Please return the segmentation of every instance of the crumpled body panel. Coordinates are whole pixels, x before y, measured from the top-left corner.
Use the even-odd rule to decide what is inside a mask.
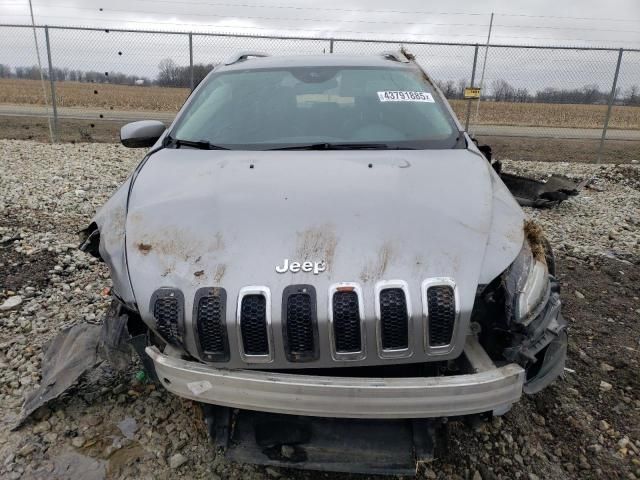
[[[133,293],[143,320],[154,329],[150,304],[153,293],[162,286],[180,289],[185,299],[185,345],[190,354],[198,356],[191,317],[195,292],[202,287],[224,287],[230,300],[227,320],[231,357],[228,367],[248,367],[238,357],[233,303],[242,287],[260,285],[270,288],[276,306],[272,311],[273,331],[281,329],[280,300],[285,286],[296,284],[313,284],[318,296],[317,314],[319,321],[320,351],[329,351],[327,291],[332,283],[355,282],[363,287],[366,323],[375,332],[374,288],[377,281],[401,279],[409,284],[412,318],[422,319],[420,283],[427,278],[444,277],[455,279],[461,298],[461,317],[456,335],[466,334],[477,285],[504,270],[522,248],[522,212],[483,158],[466,150],[435,151],[353,152],[231,152],[165,149],[153,154],[138,174],[130,199],[126,224],[127,258]],[[327,269],[318,275],[305,272],[277,274],[275,267],[284,261],[326,261]],[[421,361],[422,321],[415,321],[412,332],[416,355],[392,362]],[[376,352],[375,335],[368,335],[368,351]],[[463,340],[443,359],[460,355]],[[374,364],[380,360],[373,355],[361,364]],[[308,364],[285,365],[289,368],[304,368]],[[269,368],[284,367],[276,361]],[[281,339],[275,335],[276,350]]]

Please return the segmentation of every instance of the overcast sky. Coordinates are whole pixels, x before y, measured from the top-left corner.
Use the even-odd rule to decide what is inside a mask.
[[[51,24],[169,30],[215,31],[328,37],[332,36],[471,42],[485,42],[491,12],[495,12],[493,39],[495,43],[594,45],[640,47],[640,0],[469,0],[445,1],[399,0],[246,0],[34,0],[34,11],[37,24]],[[3,23],[29,23],[28,1],[24,0],[0,0],[0,17]]]
[[[640,0],[485,0],[481,1],[363,0],[34,0],[35,22],[40,24],[189,32],[234,33],[329,38],[346,38],[481,43],[486,42],[491,11],[495,13],[491,44],[598,46],[640,48]],[[74,69],[119,72],[154,78],[161,59],[170,58],[182,65],[189,65],[188,37],[184,35],[143,35],[118,32],[51,30],[53,66]],[[610,90],[618,51],[582,51],[491,48],[487,59],[486,80],[505,79],[515,86],[534,90],[546,87],[575,88],[594,83],[604,91]],[[303,53],[328,53],[329,41],[291,41],[203,36],[193,36],[194,62],[199,63],[218,63],[236,51],[255,50],[282,54]],[[433,77],[440,80],[469,81],[474,48],[411,45],[410,49]],[[28,28],[12,29],[0,27],[0,62],[15,66],[36,64],[32,33]],[[0,0],[0,23],[30,24],[28,2],[24,0]],[[640,82],[640,52],[626,52],[623,58],[619,84],[623,89]],[[334,52],[376,53],[395,47],[391,45],[336,42]],[[44,42],[41,34],[42,59],[46,62]]]

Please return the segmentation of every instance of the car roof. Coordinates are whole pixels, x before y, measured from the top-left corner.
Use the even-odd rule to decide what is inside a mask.
[[[347,67],[368,67],[391,68],[415,68],[415,66],[399,54],[394,58],[395,54],[361,55],[328,54],[310,55],[270,56],[256,57],[257,53],[242,52],[238,54],[215,70],[220,71],[298,67],[317,67],[324,66]]]

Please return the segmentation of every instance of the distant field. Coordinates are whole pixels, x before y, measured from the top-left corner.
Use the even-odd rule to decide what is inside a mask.
[[[482,102],[480,108],[479,124],[525,126],[581,128],[602,128],[607,109],[606,105],[551,104],[517,103],[495,102]],[[636,130],[640,128],[640,107],[614,106],[608,128]],[[459,118],[463,121],[466,117],[466,102],[462,100],[451,100],[451,104]],[[472,103],[472,122],[475,114],[476,103]]]
[[[189,90],[182,88],[167,88],[151,86],[135,86],[72,82],[56,82],[55,86],[56,90],[57,105],[65,107],[82,107],[101,108],[118,110],[163,111],[177,111],[188,96]],[[41,82],[37,80],[0,79],[0,103],[44,105]],[[47,96],[50,100],[50,84],[46,81],[46,90]]]
[[[178,110],[188,95],[188,89],[147,86],[132,86],[68,82],[57,82],[56,87],[58,106],[98,108],[121,110],[174,112]],[[476,123],[490,125],[535,126],[551,127],[598,128],[602,126],[607,107],[602,105],[531,104],[527,103],[482,102],[480,109],[480,117]],[[0,103],[39,105],[43,104],[42,87],[38,80],[30,80],[0,79]],[[640,129],[640,107],[614,106],[609,128],[626,129]],[[452,99],[451,103],[459,118],[464,120],[466,113],[466,101]],[[47,82],[46,86],[47,96],[51,93]],[[475,102],[471,112],[475,114]]]

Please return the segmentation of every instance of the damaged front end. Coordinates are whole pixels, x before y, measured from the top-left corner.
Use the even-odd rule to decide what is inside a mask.
[[[525,224],[526,240],[520,253],[507,270],[488,285],[480,288],[472,316],[472,325],[480,332],[479,337],[481,343],[493,359],[500,359],[519,364],[526,370],[526,380],[522,391],[528,394],[534,394],[546,387],[563,372],[566,358],[567,344],[566,322],[561,314],[560,287],[555,277],[555,263],[550,246],[537,225],[528,220]]]

